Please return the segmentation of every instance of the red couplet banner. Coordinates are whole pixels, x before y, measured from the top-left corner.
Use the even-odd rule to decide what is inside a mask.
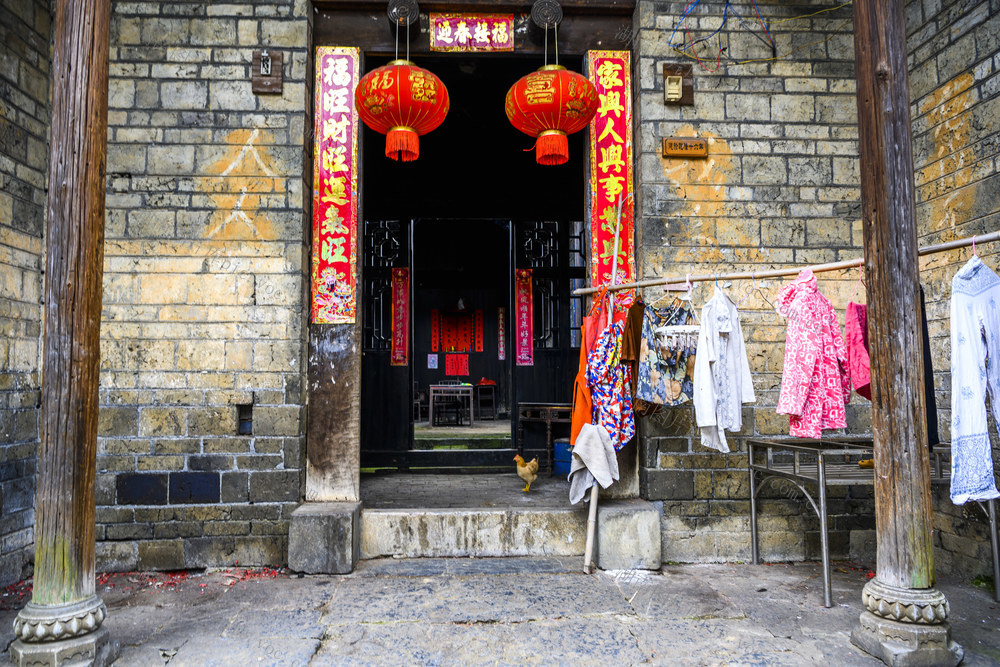
[[[498,360],[505,360],[506,356],[506,328],[505,308],[501,307],[498,310]]]
[[[515,361],[517,366],[533,366],[533,290],[532,271],[528,269],[517,269],[515,279],[515,305],[516,309],[515,354]]]
[[[409,321],[409,268],[393,268],[392,273],[391,298],[392,325],[390,365],[397,366],[404,366],[408,364]]]
[[[439,352],[439,346],[440,326],[439,311],[436,309],[431,309],[431,352]]]
[[[354,103],[354,91],[359,78],[359,49],[351,47],[318,47],[316,57],[313,210],[312,287],[311,322],[318,324],[355,323],[357,315],[357,185],[358,117]]]
[[[586,52],[587,76],[598,92],[599,106],[590,128],[590,167],[589,200],[591,235],[591,285],[611,284],[613,259],[617,253],[616,283],[633,282],[635,277],[633,172],[631,64],[629,51],[601,51]],[[617,248],[614,241],[620,206],[621,218]],[[632,300],[626,294],[617,299],[618,308]]]

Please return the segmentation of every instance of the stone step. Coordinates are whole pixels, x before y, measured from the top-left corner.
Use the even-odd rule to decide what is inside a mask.
[[[585,547],[588,513],[586,503],[570,508],[530,508],[363,509],[360,518],[360,558],[365,559],[384,557],[416,558],[427,557],[583,556]],[[661,561],[659,510],[654,504],[639,500],[612,500],[599,503],[595,561],[603,569],[658,569]]]
[[[578,508],[503,509],[362,509],[360,521],[361,559],[384,557],[496,557],[519,556],[583,556],[586,533],[587,509],[582,506]]]
[[[494,438],[477,438],[473,439],[463,438],[415,438],[413,448],[420,450],[451,449],[508,449],[512,447],[510,437],[498,436]]]

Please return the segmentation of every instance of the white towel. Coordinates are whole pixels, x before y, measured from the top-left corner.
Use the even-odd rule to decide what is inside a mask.
[[[620,478],[616,455],[609,432],[600,425],[584,424],[572,449],[571,469],[568,478],[570,482],[569,497],[571,504],[575,504],[584,498],[588,490],[597,482],[605,489]]]

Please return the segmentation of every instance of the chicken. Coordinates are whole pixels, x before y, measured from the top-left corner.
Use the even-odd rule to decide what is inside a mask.
[[[517,467],[517,475],[527,483],[523,491],[529,493],[531,483],[535,481],[538,475],[538,461],[537,457],[527,463],[519,454],[514,457]]]

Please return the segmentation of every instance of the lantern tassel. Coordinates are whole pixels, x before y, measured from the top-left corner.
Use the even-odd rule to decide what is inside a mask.
[[[404,162],[408,162],[416,160],[419,155],[419,135],[413,129],[405,127],[395,127],[388,132],[386,138],[386,147],[385,154],[388,158]]]
[[[549,130],[540,134],[537,139],[536,148],[536,161],[540,164],[548,166],[565,164],[568,160],[568,141],[565,133],[558,130]]]

